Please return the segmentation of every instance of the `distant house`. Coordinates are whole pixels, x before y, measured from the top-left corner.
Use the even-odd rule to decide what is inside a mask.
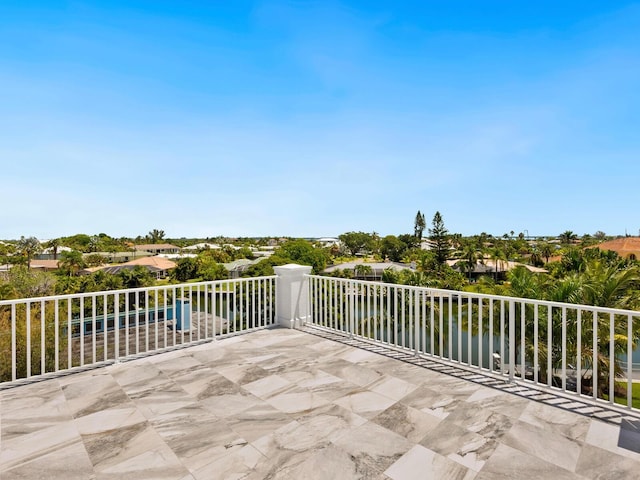
[[[413,270],[412,266],[397,262],[366,262],[358,260],[330,266],[325,269],[323,273],[334,273],[341,270],[347,270],[353,272],[355,279],[365,280],[380,281],[385,270],[399,271],[404,270]],[[365,269],[360,267],[370,267]]]
[[[83,257],[96,254],[107,258],[108,262],[113,263],[121,263],[130,261],[138,258],[151,256],[152,254],[147,251],[137,251],[109,252],[98,252],[83,254]]]
[[[57,247],[55,255],[54,254],[54,249],[51,247],[43,249],[42,251],[33,257],[39,260],[56,260],[60,258],[62,252],[71,252],[72,250],[71,248],[64,246]],[[54,256],[58,258],[54,259]]]
[[[141,266],[147,269],[159,279],[166,278],[172,269],[176,267],[176,263],[166,258],[157,256],[145,257],[136,259],[131,261],[116,265],[110,265],[98,267],[93,267],[84,269],[79,272],[81,274],[89,274],[101,270],[107,273],[116,274],[123,270],[135,268],[137,266]]]
[[[336,238],[330,237],[323,237],[325,238],[320,238],[316,240],[323,248],[330,248],[335,246],[338,247],[340,246],[340,240]]]
[[[640,260],[640,237],[623,237],[598,244],[596,247],[602,251],[615,251],[620,257],[631,260]]]
[[[154,255],[160,254],[161,253],[165,254],[178,253],[180,250],[180,248],[174,245],[170,244],[144,244],[142,245],[134,245],[134,249],[137,251],[144,251],[149,252]]]
[[[229,273],[229,277],[233,279],[240,277],[242,273],[249,267],[259,262],[261,259],[250,260],[248,259],[238,259],[228,263],[224,263],[223,266],[227,269]]]
[[[183,250],[192,251],[205,250],[209,249],[213,250],[222,248],[217,244],[210,243],[204,242],[200,243],[198,243],[190,246],[184,247]]]
[[[548,270],[519,262],[507,261],[496,261],[492,259],[484,259],[482,262],[478,261],[475,265],[473,270],[471,273],[471,279],[476,280],[482,276],[488,276],[497,277],[498,280],[505,281],[507,272],[508,272],[518,267],[523,267],[533,273],[548,273]],[[447,260],[447,264],[451,267],[467,275],[468,275],[468,271],[457,263],[463,262],[459,259],[455,259],[453,260]]]
[[[49,271],[53,271],[59,268],[59,260],[41,260],[35,259],[30,261],[30,269],[34,270]]]

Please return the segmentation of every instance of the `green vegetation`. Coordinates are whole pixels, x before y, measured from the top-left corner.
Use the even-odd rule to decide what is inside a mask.
[[[616,390],[614,400],[615,403],[627,406],[627,382],[615,382],[615,386]],[[632,407],[640,410],[640,383],[632,383]],[[603,394],[603,399],[608,400],[610,398],[608,394]]]

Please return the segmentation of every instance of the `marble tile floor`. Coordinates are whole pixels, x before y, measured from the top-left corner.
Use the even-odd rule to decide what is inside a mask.
[[[410,363],[402,354],[317,332],[272,328],[74,374],[0,390],[0,479],[27,479],[377,479],[613,479],[640,478],[640,421],[601,409],[573,411],[562,401],[507,384],[493,382],[437,364],[419,365]]]

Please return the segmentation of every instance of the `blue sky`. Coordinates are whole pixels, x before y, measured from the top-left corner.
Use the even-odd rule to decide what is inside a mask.
[[[555,235],[567,229],[577,233],[638,234],[640,222],[640,2],[475,1],[357,2],[309,1],[218,2],[210,1],[1,1],[0,10],[0,239],[23,235],[49,238],[80,233],[137,236],[159,227],[170,237],[245,236],[327,236],[355,230],[392,234],[411,233],[416,210],[422,210],[429,221],[438,209],[450,231],[466,234],[527,231],[531,235]]]

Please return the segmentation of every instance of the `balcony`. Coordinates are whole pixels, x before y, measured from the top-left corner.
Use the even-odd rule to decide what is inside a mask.
[[[640,313],[611,311],[584,306],[551,305],[532,301],[309,276],[303,267],[280,267],[278,276],[0,303],[11,333],[3,358],[11,358],[8,381],[0,385],[0,476],[4,478],[165,478],[169,479],[260,478],[449,478],[472,479],[517,478],[636,478],[640,465],[640,417],[636,409],[600,398],[598,380],[611,382],[585,361],[622,327],[600,323],[623,318],[633,329]],[[569,339],[576,328],[581,328],[580,346],[570,346],[546,368],[545,344]],[[592,375],[592,391],[568,379],[585,377]],[[626,381],[614,362],[614,382]],[[633,376],[632,362],[625,362],[626,372]],[[467,322],[457,333],[457,319]],[[529,326],[538,336],[529,339]],[[590,335],[597,348],[585,342]]]

